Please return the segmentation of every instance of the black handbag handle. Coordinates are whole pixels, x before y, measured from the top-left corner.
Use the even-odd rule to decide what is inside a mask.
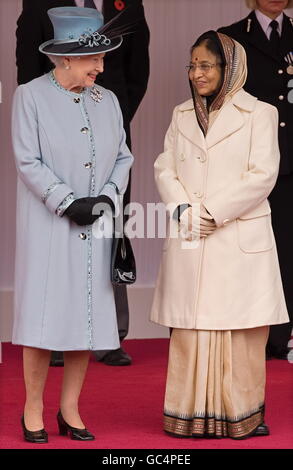
[[[123,233],[123,237],[121,243],[121,256],[124,261],[126,258],[126,252],[125,237]]]

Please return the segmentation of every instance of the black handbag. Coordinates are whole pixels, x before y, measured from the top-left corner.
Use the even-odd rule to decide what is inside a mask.
[[[123,233],[121,237],[113,237],[111,259],[111,280],[113,285],[122,285],[133,284],[136,280],[136,264],[133,251],[131,246],[130,239]]]

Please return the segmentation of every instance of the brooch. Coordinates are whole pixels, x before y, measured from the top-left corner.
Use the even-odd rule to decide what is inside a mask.
[[[96,31],[92,33],[85,33],[80,36],[78,41],[80,46],[91,47],[105,45],[107,46],[111,44],[111,40],[109,39],[104,35],[100,35],[98,31]]]
[[[90,93],[91,98],[96,102],[99,103],[102,101],[103,95],[102,93],[97,86],[93,86]]]

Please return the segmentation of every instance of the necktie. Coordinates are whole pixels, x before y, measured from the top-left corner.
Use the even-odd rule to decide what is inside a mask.
[[[276,55],[279,53],[280,43],[280,36],[278,32],[278,23],[276,20],[272,20],[274,21],[271,21],[270,25],[272,29],[270,36],[270,42],[272,50]]]
[[[94,1],[95,0],[84,0],[84,7],[86,8],[90,8],[95,9],[96,7]]]

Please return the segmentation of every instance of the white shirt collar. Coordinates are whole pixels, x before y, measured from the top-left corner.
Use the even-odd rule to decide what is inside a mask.
[[[258,10],[256,8],[255,12],[257,19],[266,35],[269,39],[272,29],[270,25],[272,19],[267,16]],[[283,11],[276,19],[279,25],[278,27],[278,31],[281,36],[282,30],[283,18],[284,16]]]

